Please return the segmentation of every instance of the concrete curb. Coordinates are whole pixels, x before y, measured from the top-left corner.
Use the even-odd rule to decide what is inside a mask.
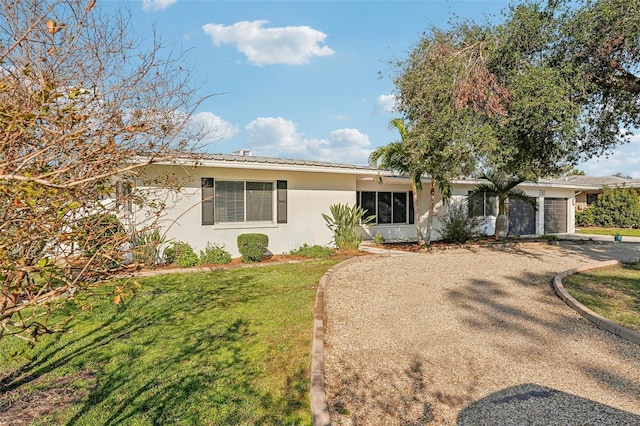
[[[314,321],[312,343],[310,385],[310,400],[313,426],[327,426],[331,425],[329,410],[326,400],[324,366],[324,341],[326,318],[325,305],[326,291],[332,277],[336,271],[350,264],[371,258],[371,256],[360,256],[349,259],[334,266],[327,271],[321,278],[318,286],[314,308]],[[372,255],[376,257],[389,257],[388,253],[383,255]]]
[[[595,324],[599,327],[604,329],[620,337],[637,344],[640,344],[640,334],[632,330],[626,328],[608,319],[603,317],[587,308],[570,295],[563,286],[562,281],[566,276],[590,270],[602,268],[610,266],[620,265],[620,261],[612,260],[593,263],[583,266],[565,271],[558,274],[554,277],[553,283],[554,289],[558,296],[568,305],[581,315]]]

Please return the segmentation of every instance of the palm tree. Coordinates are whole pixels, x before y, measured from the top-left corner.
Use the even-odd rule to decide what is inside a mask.
[[[412,148],[410,141],[411,131],[400,117],[390,120],[388,129],[396,128],[398,131],[402,140],[383,146],[379,147],[370,154],[369,160],[369,164],[373,167],[392,170],[401,174],[406,174],[410,176],[412,193],[413,193],[414,221],[416,227],[418,242],[420,245],[424,245],[425,241],[420,224],[420,215],[418,205],[418,191],[422,189],[421,178],[426,171],[424,166]]]
[[[507,236],[509,228],[509,221],[508,217],[509,213],[507,200],[512,199],[516,199],[524,201],[535,210],[536,206],[535,202],[524,193],[526,192],[516,187],[526,179],[521,178],[509,179],[503,173],[495,172],[491,172],[481,177],[489,182],[480,184],[467,196],[469,201],[475,196],[485,194],[497,197],[498,201],[498,214],[495,226],[495,234],[497,238],[503,238]]]

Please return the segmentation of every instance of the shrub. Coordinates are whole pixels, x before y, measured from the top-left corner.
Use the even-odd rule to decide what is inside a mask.
[[[205,250],[200,252],[199,260],[199,264],[225,264],[231,262],[231,256],[229,252],[224,249],[224,245],[220,246],[213,244],[207,243]]]
[[[478,228],[482,223],[482,219],[475,216],[469,216],[465,203],[459,202],[449,204],[447,211],[441,218],[442,225],[440,229],[440,233],[443,239],[447,242],[458,244],[464,243],[471,240],[479,234]]]
[[[375,218],[374,214],[365,218],[366,211],[362,207],[355,205],[349,208],[348,204],[335,204],[330,206],[331,216],[323,213],[322,215],[326,222],[329,229],[333,232],[334,242],[338,249],[351,250],[356,250],[362,241],[362,232],[361,227],[371,223]]]
[[[166,239],[163,235],[162,236],[157,228],[152,230],[145,230],[134,233],[130,243],[133,256],[133,260],[141,262],[147,267],[153,266],[162,260],[159,254],[160,247],[165,243]]]
[[[174,263],[180,267],[190,267],[196,265],[198,262],[198,257],[191,246],[187,242],[177,241],[172,243],[172,245],[166,248],[164,252],[164,258],[166,263]]]
[[[77,241],[81,250],[85,253],[87,257],[93,257],[104,248],[108,251],[124,243],[125,230],[118,218],[113,214],[99,213],[95,213],[78,220],[75,227],[78,232]]]
[[[576,212],[576,224],[580,226],[594,226],[594,217],[592,208],[589,207],[585,209]]]
[[[579,225],[586,226],[615,227],[636,227],[640,226],[640,196],[634,188],[612,188],[604,187],[602,193],[597,199],[595,203],[576,215],[576,220]]]
[[[313,245],[311,246],[306,243],[296,249],[291,251],[290,254],[294,255],[298,255],[310,258],[328,258],[335,253],[335,250],[329,247],[322,246],[318,245]]]
[[[373,239],[375,244],[381,245],[385,243],[385,237],[380,234],[376,234]]]
[[[257,233],[249,233],[247,234],[242,234],[238,235],[237,240],[238,249],[242,257],[242,262],[259,262],[268,250],[268,235]]]

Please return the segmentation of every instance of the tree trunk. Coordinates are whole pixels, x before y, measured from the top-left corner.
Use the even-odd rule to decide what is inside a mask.
[[[435,184],[432,179],[430,186],[430,190],[429,209],[427,225],[426,236],[425,241],[425,245],[430,245],[431,239],[434,212],[435,210]]]
[[[417,237],[417,241],[420,246],[425,245],[425,240],[422,231],[420,221],[419,203],[418,190],[416,183],[412,181],[413,200],[412,198],[414,210],[414,222],[416,227]]]
[[[495,235],[497,239],[502,239],[507,237],[509,226],[509,221],[508,216],[504,214],[497,215],[495,226]]]

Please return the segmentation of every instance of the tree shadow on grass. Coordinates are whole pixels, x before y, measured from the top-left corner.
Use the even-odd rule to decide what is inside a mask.
[[[102,312],[94,311],[86,314],[84,321],[94,321],[95,325],[75,329],[74,333],[52,336],[32,351],[33,360],[6,375],[0,383],[0,391],[18,393],[26,386],[37,383],[55,370],[60,374],[76,371],[95,371],[81,404],[75,403],[68,425],[85,423],[100,411],[100,424],[115,425],[141,419],[156,424],[219,422],[225,424],[248,422],[267,423],[289,418],[292,424],[299,420],[300,401],[305,401],[308,390],[308,371],[297,371],[288,376],[286,389],[276,394],[269,389],[256,389],[255,378],[263,372],[250,349],[256,339],[252,330],[254,318],[241,309],[230,315],[221,314],[245,303],[258,301],[272,290],[256,287],[255,273],[249,272],[231,279],[216,274],[216,286],[200,286],[196,289],[189,288],[189,281],[164,276],[165,283],[151,285],[124,305],[101,304]]]

